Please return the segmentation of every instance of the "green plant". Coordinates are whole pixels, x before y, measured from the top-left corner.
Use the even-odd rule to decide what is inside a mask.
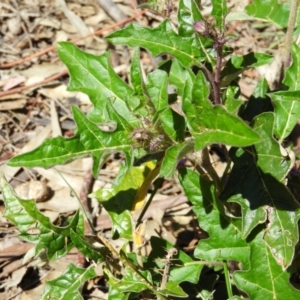
[[[218,276],[225,278],[228,299],[241,299],[247,294],[250,299],[297,299],[300,293],[288,282],[295,269],[294,261],[298,258],[298,233],[299,207],[294,190],[299,184],[299,174],[290,172],[295,162],[295,154],[286,146],[286,140],[297,123],[300,113],[299,65],[300,49],[295,43],[291,46],[292,63],[285,72],[280,91],[270,92],[265,79],[261,79],[248,102],[239,100],[238,77],[244,70],[269,63],[273,57],[262,53],[250,53],[244,56],[237,56],[227,47],[224,24],[228,11],[225,0],[213,0],[212,16],[216,22],[209,22],[202,16],[196,1],[180,0],[178,10],[178,34],[168,19],[153,29],[133,24],[106,37],[111,43],[146,48],[154,55],[169,54],[173,57],[165,61],[143,80],[137,47],[132,58],[129,86],[115,74],[109,62],[109,52],[97,57],[83,52],[70,43],[64,42],[58,44],[59,57],[69,69],[71,79],[68,90],[86,92],[95,108],[86,116],[74,106],[73,113],[77,128],[72,139],[59,137],[47,140],[35,150],[15,157],[9,161],[10,166],[41,167],[46,168],[88,155],[94,157],[93,175],[97,176],[99,169],[112,152],[123,152],[126,158],[121,172],[110,190],[100,190],[93,194],[107,210],[112,220],[114,237],[126,239],[125,245],[118,253],[103,236],[97,235],[104,247],[96,249],[84,236],[84,218],[81,211],[68,220],[68,227],[57,227],[38,211],[33,200],[23,200],[17,197],[3,177],[1,183],[6,209],[4,215],[18,227],[22,239],[36,243],[36,253],[46,248],[49,260],[65,255],[73,246],[95,263],[106,262],[104,270],[109,286],[109,299],[132,299],[142,294],[144,298],[170,299],[176,297],[198,296],[203,299],[212,299]],[[198,243],[192,258],[164,240],[152,237],[150,241],[153,251],[149,257],[141,257],[138,250],[140,237],[138,229],[142,220],[133,221],[132,214],[141,207],[148,208],[145,198],[151,184],[157,176],[161,178],[177,177],[192,206],[201,227],[209,236]],[[63,275],[47,284],[42,299],[81,299],[79,289],[86,280],[97,275],[93,265],[84,270],[71,264]],[[263,1],[256,0],[245,9],[250,16],[270,21],[283,29],[288,25],[289,4],[278,4],[275,0]],[[215,143],[230,146],[228,166],[220,179],[209,161],[208,146]],[[109,132],[100,130],[98,124],[113,122],[116,128]],[[241,265],[231,275],[226,264],[233,259]],[[180,166],[186,158],[195,165],[194,170]],[[129,242],[135,244],[136,252],[127,254],[125,247]],[[182,112],[173,109],[173,104],[182,98]],[[27,231],[33,224],[41,231],[38,235]],[[176,94],[168,94],[168,85],[176,86]],[[222,62],[224,52],[231,57],[223,67]],[[121,261],[124,269],[118,273],[115,267]],[[165,263],[159,264],[156,258],[165,258]],[[161,267],[165,268],[163,274],[156,270]],[[201,160],[196,151],[202,151]],[[281,13],[273,15],[274,9]]]

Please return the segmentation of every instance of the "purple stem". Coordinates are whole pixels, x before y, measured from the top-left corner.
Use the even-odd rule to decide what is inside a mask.
[[[222,45],[217,45],[217,57],[216,66],[215,77],[215,81],[218,85],[220,82],[221,75],[222,59]]]
[[[212,86],[213,92],[214,104],[221,104],[220,95],[220,89],[218,83],[216,82],[214,77],[212,73],[203,65],[201,65],[201,68],[204,72],[207,78],[210,82]]]

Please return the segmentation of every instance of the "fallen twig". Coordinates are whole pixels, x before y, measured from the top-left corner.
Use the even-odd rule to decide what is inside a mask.
[[[66,69],[61,72],[50,77],[40,82],[35,83],[30,85],[20,87],[5,91],[1,92],[0,93],[0,98],[11,94],[18,93],[31,88],[34,87],[43,85],[59,78],[69,73],[68,72]]]
[[[75,43],[81,40],[85,39],[89,37],[103,34],[104,32],[115,28],[116,27],[123,25],[130,22],[139,17],[145,14],[146,10],[142,10],[131,17],[125,19],[113,24],[113,25],[108,26],[97,31],[83,36],[72,39],[71,42]],[[34,54],[7,64],[0,65],[0,69],[5,69],[31,60],[36,57],[38,57],[44,54],[56,49],[56,45],[53,45],[49,47],[38,52]]]

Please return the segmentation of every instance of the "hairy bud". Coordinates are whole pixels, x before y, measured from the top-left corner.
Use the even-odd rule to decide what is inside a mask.
[[[194,23],[194,28],[196,32],[202,35],[206,35],[206,34],[208,30],[207,23],[204,21],[198,21]]]

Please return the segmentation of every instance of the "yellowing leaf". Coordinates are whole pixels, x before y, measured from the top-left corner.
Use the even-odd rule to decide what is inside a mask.
[[[144,245],[145,241],[144,237],[146,226],[146,222],[144,222],[140,224],[133,234],[133,237],[134,245],[139,248],[140,247],[143,245]]]
[[[153,162],[147,162],[146,164],[139,166],[132,167],[124,173],[121,171],[119,176],[115,181],[111,189],[101,189],[93,193],[91,196],[97,198],[98,200],[104,207],[110,216],[113,224],[112,228],[114,232],[118,232],[120,236],[130,239],[132,238],[132,215],[136,208],[138,202],[141,208],[141,206],[146,197],[149,186],[158,173],[159,172],[160,164],[156,166]]]
[[[161,164],[159,163],[155,166],[151,161],[144,165],[146,166],[151,170],[147,175],[141,186],[138,188],[133,205],[132,209],[132,213],[137,210],[141,209],[143,206],[145,202],[148,191],[150,186],[154,179],[158,176],[160,169]]]

